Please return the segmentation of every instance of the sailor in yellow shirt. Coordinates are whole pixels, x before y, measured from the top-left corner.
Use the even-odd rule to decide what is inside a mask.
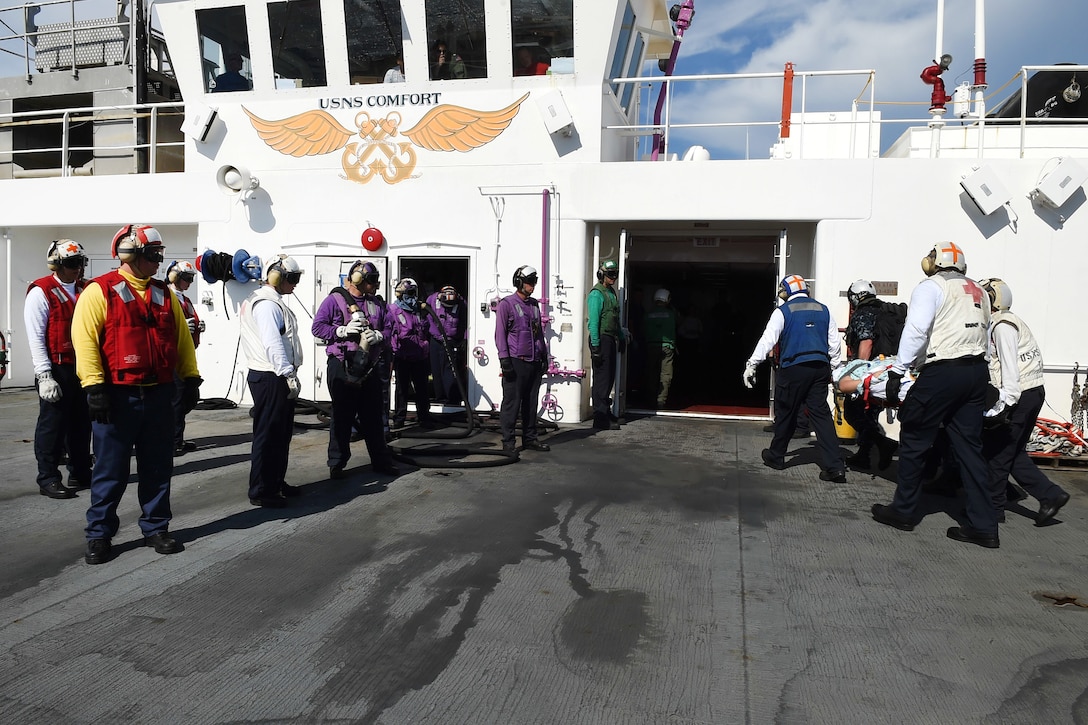
[[[92,280],[81,295],[74,311],[72,335],[76,356],[76,372],[88,396],[95,462],[91,480],[91,502],[87,514],[87,564],[101,564],[111,559],[111,539],[118,532],[119,520],[116,512],[129,480],[131,455],[135,449],[139,501],[142,513],[138,522],[147,544],[163,555],[182,551],[182,545],[170,536],[170,483],[173,467],[174,371],[185,382],[185,405],[190,410],[198,401],[200,380],[193,343],[180,303],[164,282],[152,278],[162,261],[165,249],[160,233],[152,226],[131,224],[121,229],[113,239],[112,254],[121,261],[121,266]]]

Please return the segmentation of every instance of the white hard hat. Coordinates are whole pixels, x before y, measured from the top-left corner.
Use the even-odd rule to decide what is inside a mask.
[[[660,288],[655,292],[654,297],[654,301],[656,302],[669,303],[671,295],[669,291],[664,288]]]
[[[1013,301],[1012,292],[1008,285],[1002,280],[998,278],[989,278],[980,280],[979,284],[987,293],[990,299],[991,307],[997,310],[1006,311],[1010,309]]]

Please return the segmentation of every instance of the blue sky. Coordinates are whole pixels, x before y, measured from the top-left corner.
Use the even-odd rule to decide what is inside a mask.
[[[781,72],[786,61],[794,62],[797,71],[875,69],[877,107],[885,118],[910,118],[922,123],[927,119],[931,88],[919,81],[919,74],[933,59],[936,43],[936,0],[743,0],[696,0],[696,17],[685,38],[676,69],[676,74]],[[1043,65],[1061,62],[1088,63],[1084,31],[1088,23],[1088,3],[1083,0],[987,0],[986,53],[988,64],[988,109],[992,109],[1015,89],[1011,86],[999,91],[1023,65]],[[678,84],[675,121],[746,120],[776,121],[780,116],[782,86],[779,81],[737,81],[697,86]],[[975,0],[947,0],[943,50],[955,58],[944,78],[949,94],[959,82],[973,78]],[[710,147],[715,157],[748,155],[765,159],[778,129],[769,128],[746,135],[743,130],[719,131],[710,139],[676,137],[672,149],[681,153],[689,142],[698,141]],[[806,108],[816,111],[850,111],[850,101],[864,90],[864,78],[812,80],[808,86]],[[904,125],[887,125],[881,133],[884,149],[902,132]],[[0,76],[20,73],[7,54],[0,53]],[[0,8],[13,8],[21,3],[0,1]],[[795,110],[800,108],[800,87],[795,91]],[[0,36],[11,32],[0,26]]]
[[[877,107],[885,118],[910,118],[926,121],[931,90],[918,76],[932,61],[936,49],[937,1],[911,2],[895,0],[696,0],[694,24],[686,33],[676,68],[676,74],[781,72],[786,61],[793,62],[797,71],[875,69]],[[1088,64],[1088,46],[1084,34],[1088,19],[1088,3],[1070,0],[988,0],[986,10],[987,97],[989,111],[1014,90],[1014,85],[998,92],[1024,65],[1046,65],[1063,62]],[[782,94],[780,81],[741,81],[680,90],[676,105],[683,108],[676,120],[694,122],[715,118],[772,120],[780,117]],[[943,76],[948,94],[963,80],[972,81],[975,52],[975,0],[946,0],[943,50],[954,58],[951,68]],[[865,86],[861,79],[810,81],[806,106],[813,111],[849,111],[851,101]],[[744,152],[739,130],[722,141],[722,155]],[[752,158],[765,158],[776,131],[759,143],[749,140]],[[890,125],[882,131],[883,148],[903,132],[903,125]],[[884,105],[879,102],[914,102],[918,105]],[[794,109],[799,109],[800,89],[796,89]],[[1088,72],[1078,82],[1088,83]]]

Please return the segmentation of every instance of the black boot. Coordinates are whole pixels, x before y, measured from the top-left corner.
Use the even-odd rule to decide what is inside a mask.
[[[871,468],[871,445],[861,445],[856,453],[850,456],[845,458],[845,462],[851,469],[858,470],[867,470]]]

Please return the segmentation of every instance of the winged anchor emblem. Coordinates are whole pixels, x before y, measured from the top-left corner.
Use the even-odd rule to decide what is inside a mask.
[[[327,111],[315,109],[280,120],[262,119],[243,107],[259,137],[272,149],[295,158],[341,152],[341,163],[347,179],[362,185],[379,177],[393,185],[410,177],[417,163],[416,147],[435,152],[468,152],[491,142],[505,131],[529,95],[527,93],[507,107],[492,111],[481,111],[448,104],[440,105],[430,110],[411,129],[399,130],[403,119],[398,111],[379,118],[372,117],[366,111],[355,115],[356,131],[346,128]]]

